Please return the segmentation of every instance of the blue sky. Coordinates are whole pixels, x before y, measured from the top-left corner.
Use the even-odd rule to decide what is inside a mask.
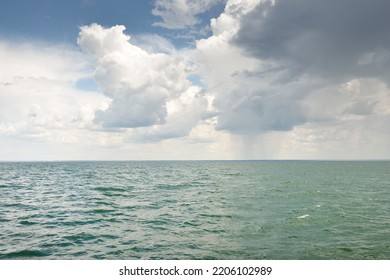
[[[0,2],[0,160],[139,160],[162,159],[390,159],[390,20],[386,12],[390,10],[390,2],[382,0],[303,0],[299,1],[277,0],[113,0],[27,1],[16,0]]]
[[[67,1],[53,0],[38,0],[34,1],[24,0],[17,0],[13,1],[2,1],[0,5],[0,33],[2,37],[17,39],[38,40],[42,40],[50,42],[64,42],[72,44],[76,44],[76,39],[78,35],[80,26],[87,25],[95,22],[107,27],[120,24],[126,26],[128,34],[142,34],[147,33],[160,34],[168,37],[179,46],[184,46],[192,41],[192,40],[182,38],[183,30],[173,30],[153,25],[161,19],[151,13],[155,2],[151,0],[142,1],[136,0],[71,0]],[[220,2],[198,16],[200,21],[196,28],[201,28],[209,24],[210,19],[221,13],[224,7],[221,0]]]
[[[106,1],[84,1],[78,0],[60,1],[40,0],[34,1],[16,0],[14,1],[2,1],[0,13],[2,35],[13,37],[18,37],[51,41],[63,41],[71,43],[75,43],[80,26],[86,25],[94,22],[98,22],[105,26],[110,26],[118,24],[122,24],[127,26],[129,31],[133,33],[148,32],[153,32],[152,24],[156,19],[152,16],[150,12],[152,8],[150,1],[126,1],[122,0]]]

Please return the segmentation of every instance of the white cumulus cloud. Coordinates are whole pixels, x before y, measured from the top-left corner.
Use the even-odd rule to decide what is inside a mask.
[[[389,156],[389,146],[386,142],[389,137],[386,121],[389,117],[388,109],[390,92],[388,87],[390,42],[388,30],[389,22],[385,12],[390,6],[386,1],[290,1],[286,0],[264,1],[229,0],[222,15],[211,21],[212,36],[197,41],[195,55],[199,72],[209,91],[214,97],[213,105],[218,113],[215,129],[239,135],[245,139],[246,146],[254,146],[250,154],[277,156],[279,152],[268,146],[278,145],[284,151],[278,155],[288,158],[303,154],[308,157],[340,157],[351,158],[354,151],[366,150],[363,157],[367,158],[370,151],[364,148],[370,145],[373,157]],[[299,140],[303,146],[306,150],[299,147]],[[316,137],[317,132],[324,137]]]
[[[171,41],[157,34],[140,34],[130,37],[121,25],[106,27],[96,24],[81,27],[77,42],[80,48],[33,42],[28,43],[0,41],[0,159],[249,159],[388,159],[390,155],[390,40],[389,1],[339,0],[322,1],[316,0],[201,0],[156,0],[152,13],[162,19],[154,25],[172,29],[183,29],[188,32],[201,21],[205,13],[220,3],[226,2],[225,10],[208,24],[211,35],[198,40],[189,49],[177,49]],[[93,80],[99,86],[95,89],[88,84]]]
[[[84,51],[94,56],[96,64],[95,78],[104,94],[112,100],[109,107],[96,113],[95,122],[106,128],[146,128],[130,130],[128,139],[152,141],[170,138],[186,136],[197,123],[208,116],[208,98],[200,93],[201,89],[194,87],[187,78],[190,73],[190,68],[187,58],[174,51],[170,53],[155,52],[151,49],[147,51],[131,42],[130,36],[124,34],[125,26],[116,26],[109,28],[104,28],[97,24],[81,27],[78,43]],[[162,42],[164,46],[170,45],[158,38],[157,42]]]

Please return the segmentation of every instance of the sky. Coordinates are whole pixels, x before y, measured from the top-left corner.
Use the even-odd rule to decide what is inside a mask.
[[[65,0],[2,0],[0,4],[0,161],[115,160],[227,160],[250,159],[366,160],[390,160],[390,16],[390,1],[386,0],[162,0]]]

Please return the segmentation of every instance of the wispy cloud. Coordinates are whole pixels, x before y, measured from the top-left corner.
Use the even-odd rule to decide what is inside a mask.
[[[170,29],[181,29],[198,24],[200,22],[199,15],[207,11],[216,5],[227,1],[225,0],[160,0],[156,0],[154,4],[154,9],[152,10],[152,14],[162,18],[162,21],[156,22],[154,24],[155,26],[159,26]]]
[[[6,136],[18,139],[56,143],[77,143],[83,130],[91,126],[95,110],[104,106],[107,101],[105,97],[96,93],[78,90],[76,86],[78,80],[90,76],[91,72],[88,66],[88,60],[79,52],[68,46],[57,46],[45,47],[38,43],[27,43],[16,46],[11,43],[2,42],[0,46],[0,59],[7,67],[0,67],[1,78],[0,89],[0,135]]]

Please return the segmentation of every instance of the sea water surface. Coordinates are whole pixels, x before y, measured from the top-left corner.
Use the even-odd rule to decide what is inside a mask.
[[[272,161],[153,161],[149,162],[62,162],[0,163],[0,259],[271,259],[390,259],[390,162]]]

